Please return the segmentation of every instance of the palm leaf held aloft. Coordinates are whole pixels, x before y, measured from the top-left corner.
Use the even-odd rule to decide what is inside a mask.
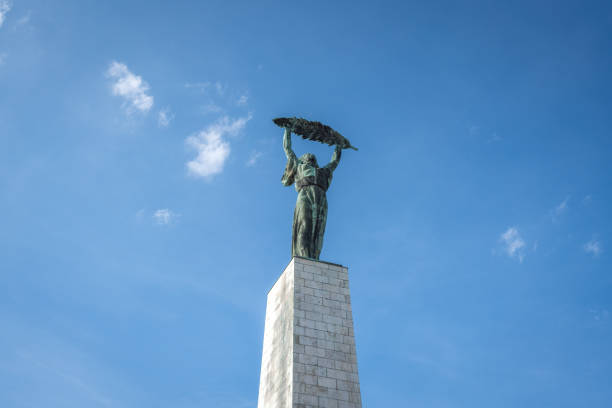
[[[355,150],[359,150],[351,145],[348,139],[343,136],[332,128],[317,121],[311,121],[301,118],[291,117],[293,118],[279,118],[273,119],[273,122],[280,127],[286,128],[308,140],[316,141],[330,145],[336,145],[344,149],[350,148]]]

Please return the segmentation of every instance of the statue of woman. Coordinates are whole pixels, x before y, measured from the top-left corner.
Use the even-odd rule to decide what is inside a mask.
[[[319,167],[314,154],[306,153],[298,159],[291,147],[291,129],[285,128],[283,145],[287,159],[287,165],[281,181],[286,187],[295,183],[295,187],[298,192],[298,196],[294,213],[292,235],[292,256],[296,256],[318,260],[321,252],[327,216],[327,205],[326,192],[331,182],[333,172],[339,164],[342,149],[337,144],[330,163],[323,167]]]

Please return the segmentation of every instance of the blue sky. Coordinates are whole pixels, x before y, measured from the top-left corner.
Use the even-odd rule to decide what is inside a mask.
[[[0,0],[0,320],[0,407],[190,407],[256,408],[266,294],[289,260],[292,213],[297,193],[279,183],[286,161],[281,147],[282,131],[271,123],[273,117],[297,115],[327,123],[348,137],[360,151],[346,150],[328,193],[329,217],[321,259],[349,266],[362,394],[365,407],[612,407],[612,296],[611,252],[612,6],[601,1],[460,2],[78,1]],[[312,151],[325,163],[333,149],[293,138],[297,154]]]

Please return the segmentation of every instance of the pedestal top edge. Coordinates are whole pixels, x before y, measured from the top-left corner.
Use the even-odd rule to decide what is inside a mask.
[[[343,265],[325,261],[316,260],[297,256],[293,256],[287,265],[283,270],[283,272],[268,291],[268,294],[274,287],[278,281],[282,277],[284,273],[287,269],[290,264],[295,260],[296,260],[300,263],[305,264],[311,263],[312,264],[320,263],[348,269],[348,267],[344,266]],[[307,262],[302,262],[305,261]]]
[[[302,260],[311,262],[316,263],[321,263],[330,265],[337,266],[344,268],[347,268],[344,265],[330,262],[326,261],[317,260],[298,256],[294,256],[289,262],[287,265],[288,266],[294,258],[295,259],[299,261],[303,261]]]

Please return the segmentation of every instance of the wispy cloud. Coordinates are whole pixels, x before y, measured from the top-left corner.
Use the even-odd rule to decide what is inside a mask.
[[[488,144],[501,142],[503,139],[496,131],[492,131],[486,128],[484,128],[478,125],[471,125],[468,129],[469,136],[470,136],[478,140],[483,140]]]
[[[246,163],[247,166],[251,167],[255,165],[258,160],[263,154],[262,152],[256,151],[252,151],[247,162]]]
[[[230,145],[225,137],[234,135],[240,132],[251,118],[251,114],[249,116],[232,120],[227,117],[223,117],[213,124],[198,133],[187,138],[185,143],[197,152],[197,157],[187,163],[187,167],[189,174],[197,177],[208,178],[223,171],[224,165],[230,153]]]
[[[207,81],[202,82],[196,82],[186,83],[185,86],[186,88],[193,89],[197,90],[202,93],[210,93],[209,90],[211,90],[219,96],[223,96],[227,90],[227,85],[222,84],[220,81],[213,82]]]
[[[180,215],[168,209],[159,209],[154,212],[153,217],[154,221],[159,225],[167,225],[171,224],[176,221],[176,220]]]
[[[147,113],[152,107],[154,102],[154,98],[146,93],[151,89],[148,84],[141,77],[134,74],[129,70],[125,64],[113,61],[107,71],[107,76],[115,80],[112,87],[113,94],[123,97],[125,101],[125,106],[128,113],[137,110],[143,113]]]
[[[206,81],[206,82],[185,83],[185,88],[198,90],[203,93],[204,92],[211,86],[211,82]]]
[[[606,309],[591,309],[588,311],[592,314],[593,319],[599,322],[604,321],[608,319],[610,314],[608,310]]]
[[[525,256],[524,252],[526,246],[525,242],[521,237],[516,227],[509,227],[505,232],[501,234],[500,239],[504,246],[504,250],[510,258],[515,258],[522,262]]]
[[[592,255],[595,257],[599,256],[602,251],[601,242],[595,239],[593,239],[583,245],[583,250],[587,253]]]
[[[0,0],[0,28],[3,25],[6,18],[6,16],[11,9],[12,7],[12,2],[9,0]]]
[[[239,92],[235,89],[220,81],[204,81],[202,82],[193,82],[185,83],[185,88],[191,89],[206,96],[206,103],[200,107],[202,113],[206,115],[224,112],[235,106],[246,106],[249,100],[248,92],[243,90]]]
[[[174,118],[174,115],[170,110],[168,107],[161,109],[158,113],[158,126],[164,128],[169,126],[171,122]]]
[[[502,141],[503,138],[495,132],[493,132],[493,133],[489,139],[488,138],[487,143],[494,143]]]
[[[561,216],[568,210],[568,206],[569,196],[568,196],[559,204],[553,208],[550,212],[551,218],[552,216],[553,221],[556,221]]]
[[[201,112],[206,115],[209,114],[219,113],[223,112],[223,108],[220,106],[212,102],[209,103],[201,107]]]
[[[27,25],[30,22],[32,13],[31,11],[28,11],[25,15],[19,18],[15,23],[14,29],[16,29],[20,27],[21,26]]]
[[[218,81],[214,83],[214,87],[216,91],[219,96],[223,96],[226,92],[227,88],[227,85],[221,83],[221,82]]]
[[[237,103],[239,106],[246,105],[248,101],[248,96],[246,95],[241,95],[238,100]]]
[[[8,56],[8,54],[6,53],[0,53],[0,66],[5,64],[6,60]]]

